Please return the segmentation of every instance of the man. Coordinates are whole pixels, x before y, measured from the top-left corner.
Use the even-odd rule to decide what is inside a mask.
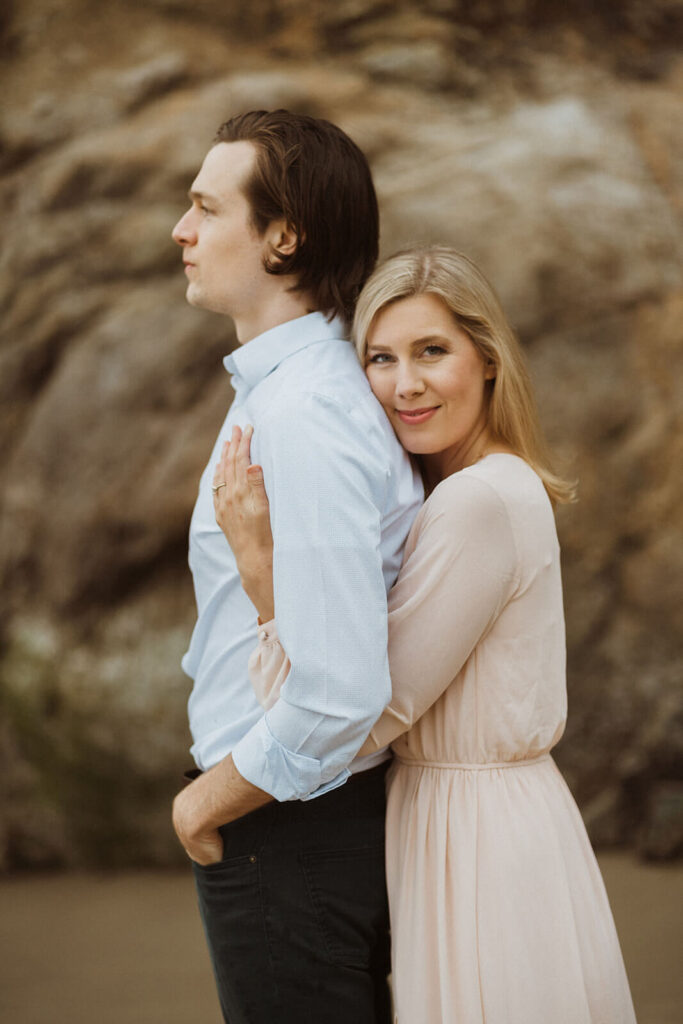
[[[189,710],[197,777],[174,802],[174,827],[192,861],[224,1017],[230,1024],[301,1021],[362,1024],[389,1020],[387,911],[383,867],[385,753],[354,761],[354,756],[391,695],[386,648],[386,592],[398,572],[403,543],[422,496],[421,487],[371,391],[346,335],[355,300],[377,257],[378,213],[370,172],[363,154],[340,129],[324,121],[280,111],[256,111],[232,118],[221,127],[190,191],[191,206],[172,233],[183,250],[189,303],[232,317],[240,347],[225,360],[236,394],[200,484],[190,532],[190,556],[199,616],[183,666],[194,681]],[[250,687],[246,662],[257,641],[257,613],[242,591],[233,555],[215,520],[211,489],[215,463],[234,426],[254,425],[253,458],[262,465],[271,504],[276,619],[293,667],[277,702],[265,715]]]

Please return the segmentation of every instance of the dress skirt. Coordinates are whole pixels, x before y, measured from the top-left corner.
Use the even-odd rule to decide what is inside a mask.
[[[635,1017],[620,949],[604,885],[577,806],[549,753],[527,761],[469,765],[396,760],[390,774],[387,825],[387,873],[393,940],[393,981],[397,1024],[631,1024]]]

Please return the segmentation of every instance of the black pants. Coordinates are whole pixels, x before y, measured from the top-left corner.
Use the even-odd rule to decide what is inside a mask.
[[[313,800],[270,804],[222,828],[224,860],[208,867],[194,866],[200,909],[209,945],[224,1019],[229,1024],[387,1024],[390,1020],[388,916],[384,870],[385,765],[351,777],[344,786]]]

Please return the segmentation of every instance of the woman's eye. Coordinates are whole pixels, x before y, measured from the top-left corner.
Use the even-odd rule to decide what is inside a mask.
[[[422,351],[423,355],[431,356],[435,356],[444,354],[446,350],[441,346],[436,344],[432,344],[425,347]]]
[[[369,356],[368,363],[373,364],[383,364],[391,361],[391,357],[386,353],[376,353]]]

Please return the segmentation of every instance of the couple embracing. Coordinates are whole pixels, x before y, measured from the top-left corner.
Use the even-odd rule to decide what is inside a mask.
[[[189,303],[232,317],[240,345],[224,362],[236,394],[201,480],[190,531],[190,556],[199,616],[182,666],[194,681],[189,707],[195,766],[173,805],[175,831],[191,859],[224,1019],[229,1024],[388,1024],[498,1024],[626,1024],[635,1020],[621,955],[602,880],[578,811],[549,753],[564,729],[566,713],[564,622],[554,504],[572,499],[572,486],[552,472],[521,351],[489,283],[466,257],[443,245],[407,250],[375,268],[378,252],[378,206],[366,158],[348,136],[329,122],[281,111],[254,111],[222,124],[190,191],[191,205],[172,233],[183,250]]]

